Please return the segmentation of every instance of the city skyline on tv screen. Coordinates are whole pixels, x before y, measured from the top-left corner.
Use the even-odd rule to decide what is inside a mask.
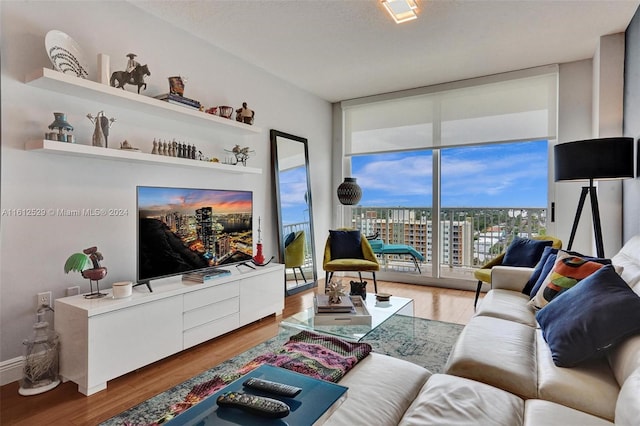
[[[137,190],[138,218],[138,280],[145,280],[184,273],[209,267],[245,261],[251,259],[253,254],[252,221],[252,191],[246,191],[209,189],[149,187],[139,186]]]

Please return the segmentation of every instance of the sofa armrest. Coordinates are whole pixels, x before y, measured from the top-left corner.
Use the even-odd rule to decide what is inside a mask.
[[[491,269],[491,289],[503,289],[521,292],[529,279],[534,269],[535,268],[524,267],[502,266],[496,266]]]

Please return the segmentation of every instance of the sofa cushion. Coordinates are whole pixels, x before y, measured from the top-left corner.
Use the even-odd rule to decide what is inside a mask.
[[[505,319],[527,325],[531,327],[536,327],[535,312],[533,308],[528,306],[529,298],[528,296],[519,292],[515,291],[499,289],[495,289],[488,292],[483,299],[474,316],[486,316]]]
[[[361,234],[359,230],[329,230],[330,236],[331,259],[363,259],[363,255],[361,245]]]
[[[620,388],[611,371],[605,359],[598,359],[585,362],[573,368],[564,368],[558,367],[554,364],[550,350],[543,337],[540,328],[536,332],[536,347],[538,390],[538,398],[554,402],[610,420],[613,420],[617,394]]]
[[[630,335],[640,332],[640,297],[632,291],[611,265],[607,265],[560,295],[536,314],[536,318],[542,329],[544,337],[550,347],[555,365],[563,367],[572,367],[586,360],[606,355],[606,350]]]
[[[619,394],[615,411],[615,421],[616,425],[627,426],[632,426],[637,425],[640,418],[640,368],[635,370],[625,382],[621,389]]]
[[[355,425],[359,424],[392,425],[397,425],[411,403],[417,396],[431,374],[428,370],[410,362],[376,353],[372,353],[354,367],[338,384],[349,387],[348,396],[339,408],[328,419],[325,425]]]
[[[577,284],[578,282],[592,274],[603,266],[603,264],[588,260],[583,257],[573,255],[561,250],[558,253],[552,269],[546,276],[537,292],[530,302],[531,305],[538,309],[542,308],[557,296]]]
[[[612,263],[617,266],[621,266],[625,269],[621,273],[622,278],[626,281],[629,286],[633,288],[636,293],[640,295],[640,235],[636,235],[626,242],[620,251],[612,257]]]
[[[525,401],[524,418],[524,425],[529,426],[569,425],[600,426],[613,426],[613,423],[583,412],[552,402],[537,399]]]
[[[430,378],[409,408],[399,424],[404,425],[436,426],[447,425],[502,425],[506,426],[523,425],[524,400],[510,393],[483,383],[454,376],[441,374],[434,374]],[[361,421],[350,424],[378,424],[376,423],[366,423]]]
[[[478,316],[472,318],[462,331],[455,346],[450,355],[445,368],[446,373],[483,382],[515,394],[524,398],[537,398],[537,374],[535,354],[535,329],[526,325],[502,319],[485,316]]]
[[[544,248],[553,244],[553,241],[549,240],[536,240],[518,237],[516,236],[507,248],[501,265],[510,266],[534,267],[542,255]]]
[[[634,371],[640,368],[640,333],[624,340],[609,351],[608,356],[609,363],[619,385],[621,386]]]

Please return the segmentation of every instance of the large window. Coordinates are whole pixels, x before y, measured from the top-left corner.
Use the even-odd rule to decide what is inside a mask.
[[[411,91],[400,95],[388,95],[343,103],[344,125],[344,153],[348,169],[344,173],[358,178],[364,194],[359,206],[352,209],[351,222],[367,235],[376,236],[386,243],[410,247],[405,253],[381,256],[384,270],[438,278],[471,278],[474,269],[500,251],[513,235],[545,233],[548,179],[548,142],[555,139],[557,69],[552,66],[452,85]],[[410,249],[415,249],[424,259],[418,263]]]

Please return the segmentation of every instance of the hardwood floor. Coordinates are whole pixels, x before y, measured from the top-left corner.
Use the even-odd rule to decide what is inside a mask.
[[[17,382],[0,387],[0,425],[95,425],[240,353],[276,335],[281,319],[312,305],[314,290],[309,290],[286,298],[283,317],[269,317],[230,333],[145,367],[109,382],[107,389],[88,397],[77,392],[77,386],[71,382],[63,383],[53,390],[39,395],[24,397],[19,395]],[[388,282],[379,282],[379,288],[394,295],[412,298],[415,302],[415,316],[430,319],[465,324],[473,314],[474,292]]]

